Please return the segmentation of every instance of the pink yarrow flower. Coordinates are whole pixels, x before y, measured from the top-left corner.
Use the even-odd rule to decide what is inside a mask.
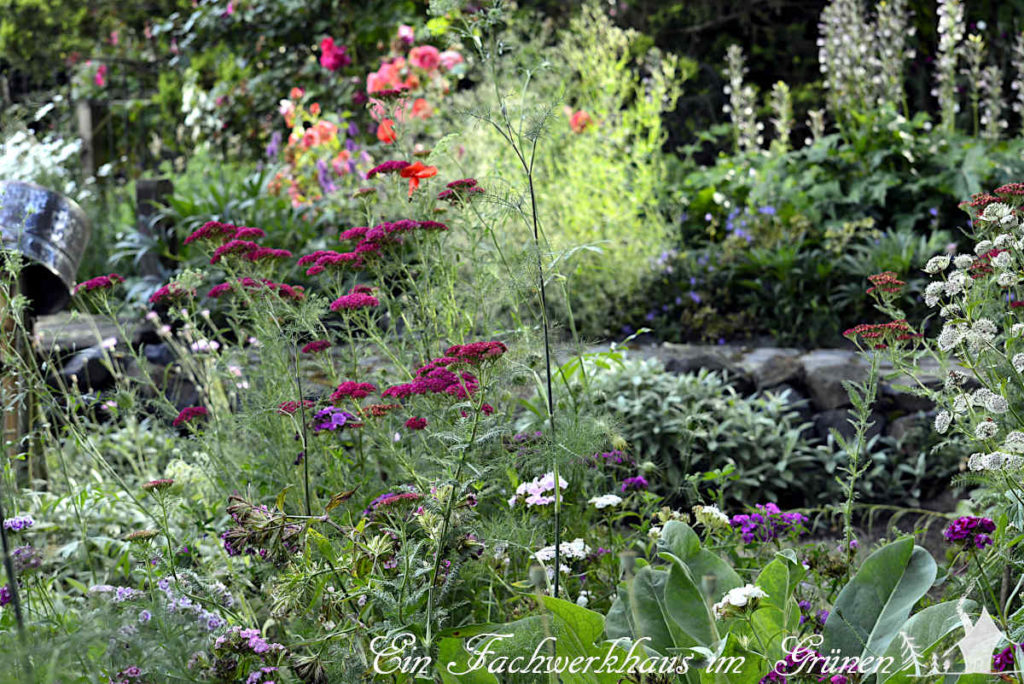
[[[82,292],[90,292],[96,290],[103,290],[112,288],[115,284],[124,282],[124,278],[115,272],[108,275],[97,276],[76,285],[72,293],[76,295]]]
[[[171,424],[175,427],[188,423],[200,417],[207,417],[209,414],[208,410],[204,407],[201,406],[185,407],[174,420]]]

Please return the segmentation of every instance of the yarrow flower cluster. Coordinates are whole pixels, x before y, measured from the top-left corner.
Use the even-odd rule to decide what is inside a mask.
[[[623,498],[615,494],[607,494],[592,498],[587,502],[599,510],[611,507],[615,507],[622,503]]]
[[[91,292],[97,290],[104,290],[112,288],[116,284],[124,282],[124,278],[115,272],[108,275],[97,276],[76,285],[73,290],[73,294],[77,295],[84,292]]]
[[[193,406],[182,409],[177,417],[172,422],[172,426],[177,427],[192,422],[199,418],[208,417],[209,413],[208,409],[202,406]]]
[[[995,531],[996,527],[995,523],[990,519],[982,517],[963,516],[953,521],[943,532],[944,538],[951,543],[957,543],[967,547],[973,547],[977,549],[983,549],[993,544],[993,540],[989,535]]]
[[[446,189],[438,193],[437,198],[439,200],[446,201],[453,204],[460,203],[476,194],[484,194],[485,190],[479,186],[477,180],[472,178],[467,178],[450,182],[446,185]]]
[[[731,525],[729,517],[722,512],[718,507],[711,505],[698,505],[693,508],[694,518],[708,530],[723,529],[730,529]]]
[[[742,514],[733,516],[729,524],[735,529],[739,529],[744,542],[748,543],[769,541],[795,534],[799,535],[806,531],[804,527],[810,520],[801,513],[783,513],[776,504],[771,503],[755,505],[756,511],[749,514]]]

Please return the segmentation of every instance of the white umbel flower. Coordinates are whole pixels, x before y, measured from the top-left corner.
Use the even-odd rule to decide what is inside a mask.
[[[713,612],[716,617],[720,619],[725,617],[731,613],[741,611],[749,606],[752,607],[760,599],[768,597],[767,593],[752,584],[748,584],[742,587],[737,587],[727,592],[721,601],[713,605]]]
[[[1013,235],[1008,233],[1003,233],[996,237],[993,242],[996,249],[1009,249],[1014,245],[1015,239]]]
[[[955,272],[950,275],[945,285],[945,290],[947,295],[952,296],[961,293],[967,288],[970,281],[969,277],[964,272]]]
[[[1003,251],[993,258],[991,262],[994,267],[1004,270],[1011,268],[1013,264],[1013,258],[1010,252],[1006,251]]]
[[[954,260],[955,267],[961,270],[964,270],[970,267],[974,262],[974,257],[965,254],[961,254],[956,256]]]
[[[937,339],[937,343],[941,351],[949,351],[956,347],[963,339],[963,333],[960,325],[946,323],[943,329],[940,333]]]
[[[1024,454],[1024,432],[1016,431],[1011,431],[1006,437],[1004,442],[1003,449],[1012,453]]]
[[[561,557],[564,559],[582,559],[589,555],[591,550],[581,538],[577,538],[571,542],[562,542],[560,545]],[[535,556],[538,561],[545,562],[555,559],[555,549],[554,544],[541,549],[536,552]]]
[[[947,255],[940,255],[930,258],[927,262],[924,270],[930,274],[937,274],[945,270],[950,265],[950,257]]]
[[[982,441],[992,439],[998,432],[998,425],[990,418],[979,423],[975,428],[975,436],[977,439]]]
[[[1019,373],[1024,373],[1024,353],[1019,353],[1012,356],[1011,362],[1015,370]]]
[[[945,293],[946,287],[943,282],[932,282],[925,288],[925,302],[927,306],[932,307],[936,306],[939,302],[941,297]]]
[[[599,510],[610,507],[615,507],[622,503],[623,499],[619,496],[614,494],[608,494],[592,498],[587,502]]]
[[[974,251],[976,255],[980,256],[992,250],[993,249],[993,245],[992,241],[988,240],[982,240],[975,245]]]
[[[944,434],[948,429],[952,421],[952,414],[948,411],[944,410],[939,412],[935,419],[934,426],[935,430],[940,434]]]
[[[1001,287],[1011,287],[1015,285],[1019,282],[1019,276],[1012,272],[1007,271],[999,274],[997,278],[997,284]]]

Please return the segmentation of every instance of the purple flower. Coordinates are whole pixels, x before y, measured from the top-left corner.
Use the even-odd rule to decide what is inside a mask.
[[[354,420],[356,416],[335,407],[328,407],[316,413],[313,420],[313,426],[314,432],[331,431],[333,432],[344,427],[349,420]]]
[[[152,616],[151,612],[147,610],[141,610],[138,616],[138,621],[141,623],[147,623],[151,620]]]
[[[629,490],[646,490],[650,487],[648,481],[642,476],[638,476],[626,478],[622,483],[621,491],[625,492]]]
[[[753,513],[733,516],[731,523],[732,527],[740,529],[744,543],[752,543],[756,541],[770,541],[794,533],[801,534],[806,531],[802,528],[809,521],[807,517],[799,513],[783,513],[774,502],[766,504],[757,504]]]
[[[989,535],[996,530],[995,522],[988,518],[969,516],[963,516],[953,521],[944,531],[943,535],[949,543],[959,543],[965,546],[973,546],[979,549],[983,549],[993,544],[993,540]]]
[[[993,659],[993,672],[1006,672],[1014,669],[1015,661],[1015,650],[1024,646],[1020,644],[1014,645],[1012,644],[996,654]]]
[[[771,216],[776,214],[776,208],[770,205],[767,205],[762,207],[758,208],[758,212],[763,215],[767,215]]]
[[[8,584],[6,584],[2,587],[0,587],[0,607],[6,606],[12,599],[12,593]]]
[[[280,150],[280,146],[282,141],[282,135],[279,131],[275,131],[272,135],[270,140],[266,147],[266,156],[271,159],[276,158]]]
[[[330,176],[330,172],[326,161],[322,159],[316,162],[316,165],[318,173],[318,181],[324,193],[329,194],[335,192],[337,188]]]
[[[699,304],[703,301],[699,294],[692,290],[689,292],[689,296],[694,303]]]
[[[6,519],[3,524],[4,528],[9,531],[19,531],[34,526],[34,521],[31,516],[25,515]]]

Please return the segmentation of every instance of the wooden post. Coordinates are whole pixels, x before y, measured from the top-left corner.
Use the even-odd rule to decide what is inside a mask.
[[[157,205],[164,203],[173,192],[173,182],[168,178],[155,178],[136,180],[136,222],[137,230],[144,235],[168,241],[169,227],[166,222],[157,222],[155,218],[159,210]],[[139,265],[140,271],[143,275],[161,277],[161,271],[158,255],[148,252],[143,257]],[[176,252],[176,245],[171,244],[171,250]]]
[[[82,143],[82,162],[83,172],[89,176],[94,176],[98,168],[109,160],[109,146],[104,144],[101,134],[103,127],[110,126],[109,115],[109,107],[105,107],[105,102],[93,100],[79,100],[75,104],[77,127]]]

